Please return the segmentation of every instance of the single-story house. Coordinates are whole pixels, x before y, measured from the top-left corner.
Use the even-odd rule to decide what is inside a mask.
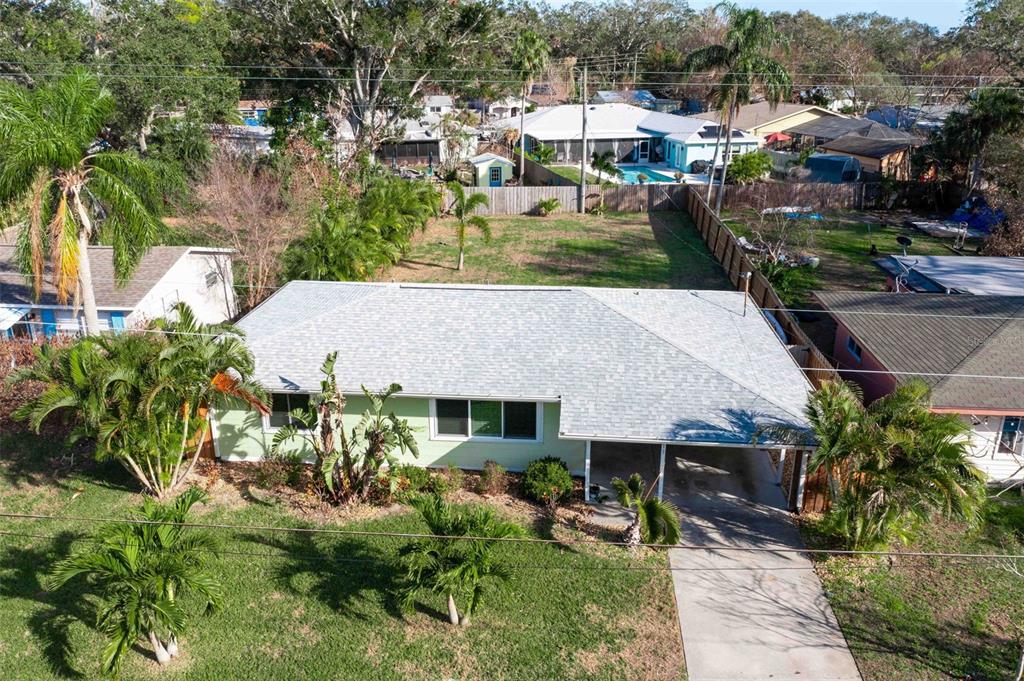
[[[465,161],[477,153],[479,130],[467,124],[459,124],[459,134],[466,143],[455,144],[445,139],[441,124],[441,115],[429,113],[420,117],[400,120],[395,126],[395,134],[378,148],[377,157],[382,163],[415,164],[438,163],[446,160],[454,152]]]
[[[892,255],[872,261],[888,275],[888,290],[896,292],[961,293],[977,295],[1024,296],[1024,257]]]
[[[623,103],[654,111],[658,99],[648,90],[598,90],[590,99],[590,104],[600,104]]]
[[[741,105],[738,112],[734,114],[733,127],[746,131],[760,140],[760,144],[764,145],[769,136],[780,133],[790,128],[824,118],[846,118],[841,114],[814,105],[791,103],[780,103],[773,109],[767,101]],[[724,124],[719,110],[693,114],[693,117]]]
[[[452,112],[454,109],[454,101],[452,97],[447,95],[428,95],[423,98],[423,106],[425,114],[430,114],[439,117]]]
[[[149,249],[129,279],[120,286],[115,280],[112,247],[90,246],[88,252],[100,323],[110,329],[132,328],[165,315],[179,301],[190,305],[201,323],[218,323],[231,319],[236,313],[230,249],[181,246],[160,246]],[[15,246],[0,245],[0,333],[10,337],[50,337],[56,334],[77,334],[84,329],[83,313],[72,307],[72,300],[62,304],[58,299],[56,289],[50,282],[50,269],[48,264],[40,297],[35,299],[32,283],[26,280],[15,262]]]
[[[820,150],[828,154],[843,154],[857,159],[864,171],[876,173],[899,180],[911,180],[911,149],[921,143],[916,140],[876,139],[851,133],[819,145]]]
[[[1024,438],[1021,434],[1024,415],[1024,358],[1020,336],[1024,326],[1024,297],[946,295],[936,294],[907,295],[873,292],[819,292],[814,294],[837,323],[833,354],[842,376],[861,385],[868,402],[891,392],[901,382],[917,376],[932,387],[932,408],[935,412],[959,414],[971,426],[972,460],[993,482],[1024,478]]]
[[[467,160],[474,168],[475,186],[502,187],[513,177],[514,162],[502,156],[488,152],[473,157]]]
[[[662,163],[667,161],[667,148],[664,141],[667,136],[678,133],[689,139],[693,134],[713,125],[707,121],[648,110],[626,104],[588,104],[586,112],[587,149],[586,158],[588,162],[594,152],[614,151],[614,162],[639,163]],[[557,106],[539,110],[525,116],[525,148],[530,152],[540,144],[553,145],[558,163],[579,163],[582,147],[582,106],[577,104]],[[694,138],[685,144],[708,146],[707,139]],[[713,151],[715,140],[710,139],[710,145]],[[695,152],[690,162],[697,157]]]
[[[270,153],[270,143],[273,137],[274,127],[259,125],[209,124],[207,128],[214,143],[234,152],[255,156],[261,156]]]
[[[719,126],[705,121],[700,121],[700,127],[689,133],[679,132],[668,135],[664,138],[665,162],[671,167],[686,173],[692,172],[693,161],[704,161],[710,163],[715,160],[715,148],[719,133]],[[742,130],[733,129],[731,137],[731,153],[733,157],[758,150],[760,139]],[[717,162],[721,166],[725,150],[724,139],[719,149]]]
[[[872,120],[860,118],[851,118],[834,116],[822,118],[786,128],[783,132],[799,139],[799,147],[819,146],[847,135],[856,135],[867,138],[883,140],[899,140],[919,144],[923,141],[916,136],[901,130],[898,130]]]
[[[237,111],[244,124],[244,125],[256,127],[266,125],[266,118],[273,104],[268,100],[239,100],[237,107]]]
[[[948,116],[953,113],[966,111],[966,107],[961,105],[892,106],[888,105],[870,111],[865,114],[865,118],[884,124],[890,127],[911,132],[917,131],[927,135],[938,131],[942,129]]]
[[[810,387],[803,372],[760,310],[747,304],[741,292],[553,287],[291,281],[238,323],[255,358],[255,379],[271,393],[272,413],[265,416],[242,405],[214,414],[215,454],[222,460],[259,460],[267,457],[275,431],[289,421],[288,410],[304,405],[319,390],[324,356],[337,351],[336,378],[348,400],[346,422],[354,425],[368,405],[361,389],[380,390],[396,381],[403,389],[389,408],[415,428],[420,458],[403,457],[403,463],[480,469],[488,459],[516,472],[538,457],[556,456],[589,485],[592,466],[601,467],[600,457],[592,457],[591,443],[608,443],[610,448],[660,444],[660,472],[664,472],[667,447],[695,447],[750,448],[763,424],[807,428],[804,409]],[[783,449],[783,443],[763,440],[756,449]]]

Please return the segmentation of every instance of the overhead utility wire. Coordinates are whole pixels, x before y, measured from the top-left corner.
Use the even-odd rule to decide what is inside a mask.
[[[598,539],[549,539],[530,537],[491,537],[471,535],[443,535],[423,533],[350,530],[339,528],[308,528],[289,526],[234,525],[225,523],[175,522],[141,519],[108,518],[85,516],[65,516],[19,513],[0,513],[1,518],[111,524],[146,525],[163,525],[187,528],[227,530],[231,531],[288,532],[301,534],[396,538],[405,539],[436,539],[470,541],[488,541],[517,544],[584,545],[631,547],[636,545],[623,541],[610,541]],[[975,560],[1024,560],[1024,554],[1000,554],[910,551],[904,552],[784,547],[747,547],[731,545],[691,544],[666,545],[642,543],[638,546],[655,549],[703,550],[736,553],[769,553],[865,556],[895,556],[925,558],[951,558]]]

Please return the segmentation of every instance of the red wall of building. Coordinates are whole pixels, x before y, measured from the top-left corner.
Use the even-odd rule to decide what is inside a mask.
[[[895,377],[888,373],[857,373],[858,370],[869,372],[887,372],[886,368],[861,344],[862,351],[860,361],[848,348],[848,339],[852,336],[849,331],[841,322],[837,322],[837,327],[833,352],[833,356],[837,361],[840,369],[846,369],[853,370],[841,372],[841,376],[860,385],[864,393],[865,401],[869,403],[889,393],[896,387],[897,381]]]

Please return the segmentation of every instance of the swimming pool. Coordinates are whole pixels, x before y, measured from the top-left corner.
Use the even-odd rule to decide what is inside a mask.
[[[647,166],[631,165],[621,165],[617,166],[623,173],[621,180],[624,184],[640,184],[639,175],[642,174],[646,176],[645,182],[651,183],[664,182],[676,182],[673,177],[653,169]]]

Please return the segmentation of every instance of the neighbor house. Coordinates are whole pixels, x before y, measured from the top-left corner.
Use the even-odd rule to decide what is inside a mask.
[[[733,115],[732,127],[745,131],[758,138],[761,145],[765,144],[771,136],[777,135],[790,128],[824,118],[846,118],[843,115],[818,106],[783,102],[774,107],[765,101],[740,106],[738,112]],[[694,118],[725,124],[718,110],[693,114]]]
[[[268,457],[275,431],[290,421],[289,410],[304,406],[320,388],[323,357],[337,351],[336,378],[347,399],[347,422],[353,425],[368,405],[361,388],[377,391],[396,381],[403,389],[389,408],[415,428],[420,458],[403,457],[406,463],[479,469],[489,460],[517,472],[537,458],[554,455],[589,483],[592,470],[608,463],[604,456],[635,457],[635,470],[665,471],[665,459],[680,447],[716,448],[724,458],[737,448],[748,449],[765,424],[805,429],[804,411],[810,384],[763,314],[738,292],[510,286],[321,282],[292,281],[238,322],[255,359],[255,379],[269,391],[273,412],[265,416],[242,405],[215,413],[215,453],[223,460],[259,460]],[[779,449],[785,446],[770,439],[758,442],[759,449]]]
[[[671,167],[686,173],[694,172],[693,163],[698,160],[709,164],[715,160],[715,152],[719,134],[719,126],[705,121],[700,121],[698,128],[691,132],[679,132],[668,135],[664,138],[665,156],[665,163]],[[758,150],[759,139],[742,130],[735,129],[731,130],[731,153],[733,157]],[[725,143],[723,139],[718,150],[717,165],[722,165],[725,149]],[[724,129],[721,134],[725,134]]]
[[[230,250],[214,248],[158,246],[148,250],[131,276],[120,286],[115,280],[112,247],[89,246],[88,253],[100,323],[104,328],[117,329],[132,328],[164,315],[178,302],[190,304],[200,322],[217,323],[231,319],[236,313]],[[22,274],[16,263],[14,246],[0,244],[0,333],[10,337],[50,337],[56,334],[77,334],[84,329],[83,311],[74,308],[71,300],[62,304],[50,279],[51,272],[48,265],[40,296],[36,299],[32,285]]]
[[[675,135],[676,146],[691,146],[706,150],[710,146],[712,154],[715,141],[695,134],[716,127],[712,123],[699,119],[652,111],[626,104],[588,104],[586,110],[587,162],[594,152],[612,151],[616,163],[667,163],[668,145],[664,144],[667,137]],[[581,105],[563,105],[535,111],[525,117],[525,148],[531,152],[541,143],[555,148],[556,163],[576,163],[580,160],[583,130]],[[692,149],[682,156],[686,166],[702,154]],[[750,143],[748,136],[735,138],[741,146]]]
[[[239,100],[237,107],[237,113],[245,125],[254,127],[261,126],[265,126],[268,114],[273,105],[271,101],[267,100]]]
[[[623,103],[650,110],[655,110],[658,100],[653,93],[648,90],[598,90],[590,99],[590,104],[600,104]]]
[[[888,290],[896,292],[961,293],[980,295],[1024,296],[1024,257],[944,256],[905,255],[892,255],[872,261],[888,275]]]
[[[903,181],[911,179],[911,150],[920,144],[920,140],[876,139],[851,133],[819,145],[819,149],[826,154],[842,154],[858,160],[863,171],[880,174],[884,176]]]
[[[1024,478],[1024,437],[1020,436],[1024,407],[1024,355],[1021,339],[1024,331],[1024,297],[950,295],[932,294],[906,295],[872,292],[817,292],[816,297],[837,323],[833,354],[842,377],[860,383],[868,402],[892,392],[898,384],[916,377],[932,386],[932,411],[957,414],[971,426],[972,460],[993,482]]]
[[[513,176],[514,162],[502,156],[487,152],[468,159],[468,163],[472,165],[474,170],[474,186],[499,187],[504,186]]]
[[[895,129],[872,120],[860,118],[852,118],[835,116],[822,118],[786,128],[783,132],[795,138],[799,147],[819,147],[824,144],[848,135],[855,135],[866,138],[882,140],[897,140],[917,144],[922,143],[922,139],[905,131]]]
[[[393,134],[377,149],[377,156],[382,163],[405,164],[423,164],[443,162],[453,155],[465,161],[476,154],[478,143],[478,130],[467,124],[453,121],[454,131],[446,133],[442,124],[442,115],[434,113],[427,113],[419,117],[400,120],[395,124]]]

